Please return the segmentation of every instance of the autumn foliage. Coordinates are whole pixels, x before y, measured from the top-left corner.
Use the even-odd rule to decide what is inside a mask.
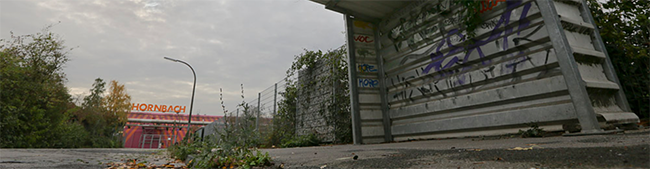
[[[66,79],[62,69],[68,60],[68,53],[71,49],[67,48],[59,36],[50,32],[48,26],[38,33],[27,35],[15,35],[11,33],[11,39],[0,39],[0,148],[33,148],[76,147],[121,147],[121,132],[126,121],[126,114],[130,109],[130,97],[126,92],[124,85],[119,85],[116,80],[111,82],[109,93],[104,97],[104,82],[98,78],[93,85],[91,95],[84,97],[82,105],[76,105],[73,98],[69,93],[65,85]]]

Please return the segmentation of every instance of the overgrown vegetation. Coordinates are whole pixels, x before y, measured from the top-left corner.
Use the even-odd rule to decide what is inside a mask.
[[[496,0],[489,1],[491,0],[478,1],[480,0],[461,0],[457,1],[451,1],[456,4],[460,4],[463,8],[460,9],[462,9],[465,17],[462,18],[464,28],[467,33],[469,41],[473,39],[476,35],[475,31],[483,22],[480,16],[480,12],[482,7],[485,7],[492,4],[484,4],[487,3],[496,3],[500,2]]]
[[[309,135],[298,136],[294,136],[293,138],[285,140],[282,144],[281,147],[301,147],[312,146],[316,146],[320,144],[320,141],[317,135],[313,134],[307,134]]]
[[[0,39],[0,147],[5,148],[102,147],[122,147],[121,131],[126,120],[126,113],[130,100],[123,85],[118,85],[116,81],[112,82],[110,93],[107,97],[103,97],[105,83],[100,78],[93,86],[92,94],[84,98],[81,106],[75,104],[65,85],[65,74],[62,70],[65,63],[69,60],[68,53],[71,49],[66,47],[60,37],[48,30],[53,26],[47,26],[39,33],[27,35],[15,35],[11,32],[11,39]]]
[[[272,165],[270,156],[266,153],[261,153],[256,147],[260,145],[260,139],[259,132],[256,131],[256,115],[249,105],[243,101],[238,106],[242,113],[239,117],[226,116],[222,119],[224,123],[223,128],[215,128],[216,134],[207,136],[201,142],[198,136],[192,136],[190,141],[183,141],[182,143],[168,147],[168,150],[173,157],[179,159],[186,160],[189,154],[195,158],[188,162],[188,167],[205,168],[239,167],[248,168],[258,166],[267,166]],[[244,99],[243,86],[242,84],[242,100]],[[222,105],[225,113],[227,111],[222,101]]]
[[[543,137],[546,132],[545,132],[542,127],[541,129],[537,123],[531,123],[527,125],[531,127],[530,128],[524,131],[523,130],[519,130],[518,134],[523,138],[534,137]]]
[[[289,146],[290,145],[303,145],[295,143],[305,139],[296,135],[295,131],[298,124],[296,120],[296,110],[298,106],[305,110],[309,109],[309,103],[311,98],[307,97],[298,101],[299,95],[310,95],[311,92],[317,92],[324,89],[332,89],[331,94],[324,100],[319,103],[317,109],[320,116],[324,118],[328,126],[333,126],[334,140],[335,143],[348,143],[352,141],[348,79],[346,56],[346,49],[342,47],[341,48],[326,52],[305,50],[305,52],[296,56],[291,67],[287,72],[287,77],[291,77],[303,70],[306,76],[313,76],[312,73],[317,68],[317,64],[322,64],[321,66],[328,68],[328,72],[317,76],[317,78],[303,78],[307,80],[297,81],[287,80],[286,91],[281,94],[285,99],[277,104],[280,108],[275,118],[273,132],[269,137],[269,142],[275,145]],[[324,133],[311,133],[314,134],[326,134]]]
[[[227,116],[223,118],[224,126],[215,130],[217,135],[209,135],[201,141],[196,137],[182,143],[168,147],[168,151],[176,159],[186,160],[190,154],[194,157],[188,165],[192,167],[203,168],[216,168],[240,166],[246,168],[257,166],[267,166],[272,164],[269,156],[260,152],[257,147],[270,147],[274,146],[287,147],[316,146],[322,142],[315,133],[301,136],[295,135],[296,119],[295,119],[299,90],[310,91],[307,87],[316,83],[333,84],[336,90],[333,95],[320,105],[321,114],[329,125],[335,126],[336,143],[346,143],[351,142],[351,128],[347,79],[347,65],[345,61],[345,49],[342,48],[325,53],[318,51],[308,51],[296,57],[296,61],[287,72],[289,77],[299,71],[314,68],[317,61],[325,61],[330,70],[329,75],[323,76],[315,81],[304,83],[288,80],[286,91],[279,94],[285,98],[278,103],[279,109],[273,120],[272,130],[262,138],[260,131],[256,130],[257,110],[243,101],[238,106],[241,113],[238,117],[233,117],[224,106],[222,96],[221,101],[223,110]],[[242,84],[242,100],[244,100],[244,92]]]
[[[280,93],[284,99],[279,102],[278,105],[279,108],[276,115],[273,120],[273,125],[270,133],[266,137],[264,146],[267,147],[279,146],[291,139],[294,138],[295,134],[296,116],[295,116],[297,105],[296,107],[297,99],[297,88],[294,83],[288,81],[285,91]]]
[[[650,14],[650,1],[644,0],[610,0],[606,1],[588,0],[589,7],[599,30],[609,56],[611,60],[631,108],[640,118],[648,119],[650,110],[650,74]]]
[[[111,81],[108,95],[104,96],[106,83],[101,78],[97,78],[90,89],[90,95],[84,97],[80,108],[76,111],[72,112],[70,122],[80,124],[86,129],[87,133],[83,133],[88,135],[87,139],[80,142],[83,145],[91,147],[123,147],[122,136],[123,128],[127,121],[127,114],[130,109],[130,96],[126,93],[124,85],[119,85],[117,81]]]

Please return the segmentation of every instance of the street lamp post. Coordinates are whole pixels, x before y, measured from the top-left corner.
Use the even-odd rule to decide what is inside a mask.
[[[193,88],[192,93],[190,109],[188,123],[188,129],[185,137],[188,137],[191,129],[191,123],[193,104],[194,96],[195,92],[196,80],[196,75],[194,70],[188,63],[181,60],[171,58],[167,57],[165,57],[163,58],[171,61],[178,62],[179,62],[184,64],[188,66],[192,71],[194,78]],[[189,137],[188,139],[190,139]]]

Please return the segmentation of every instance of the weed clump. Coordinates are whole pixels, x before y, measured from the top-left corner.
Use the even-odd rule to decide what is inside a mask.
[[[215,126],[216,133],[211,135],[205,136],[202,141],[198,135],[192,136],[187,136],[186,139],[191,137],[191,140],[184,140],[180,144],[168,147],[168,150],[173,157],[182,160],[187,160],[191,154],[193,158],[187,162],[187,166],[191,168],[229,168],[240,167],[245,168],[269,166],[272,165],[271,159],[268,153],[262,153],[256,147],[260,145],[259,141],[260,139],[259,133],[256,129],[255,123],[257,119],[249,105],[242,101],[239,107],[243,109],[243,114],[238,117],[227,116],[222,118],[223,126]],[[244,98],[243,93],[243,84],[242,87],[242,99]],[[226,112],[225,108],[222,101],[222,106]]]
[[[288,140],[284,140],[283,142],[285,142],[280,146],[285,147],[299,147],[314,146],[318,146],[320,142],[319,138],[314,134],[308,134],[310,135],[298,136]]]
[[[519,130],[518,134],[523,138],[534,137],[543,137],[546,132],[545,132],[542,127],[541,129],[537,123],[532,123],[528,124],[530,126],[530,128],[524,131],[523,130]]]

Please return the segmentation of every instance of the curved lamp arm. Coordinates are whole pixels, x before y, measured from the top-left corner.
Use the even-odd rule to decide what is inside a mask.
[[[194,96],[195,92],[196,80],[196,75],[194,70],[187,62],[180,60],[167,57],[165,57],[163,58],[171,61],[178,62],[179,62],[184,64],[188,66],[192,71],[194,79],[193,87],[192,92],[190,109],[188,123],[188,127],[187,132],[185,137],[188,137],[190,132],[191,127],[191,123],[193,104]],[[190,139],[189,137],[188,139]]]

